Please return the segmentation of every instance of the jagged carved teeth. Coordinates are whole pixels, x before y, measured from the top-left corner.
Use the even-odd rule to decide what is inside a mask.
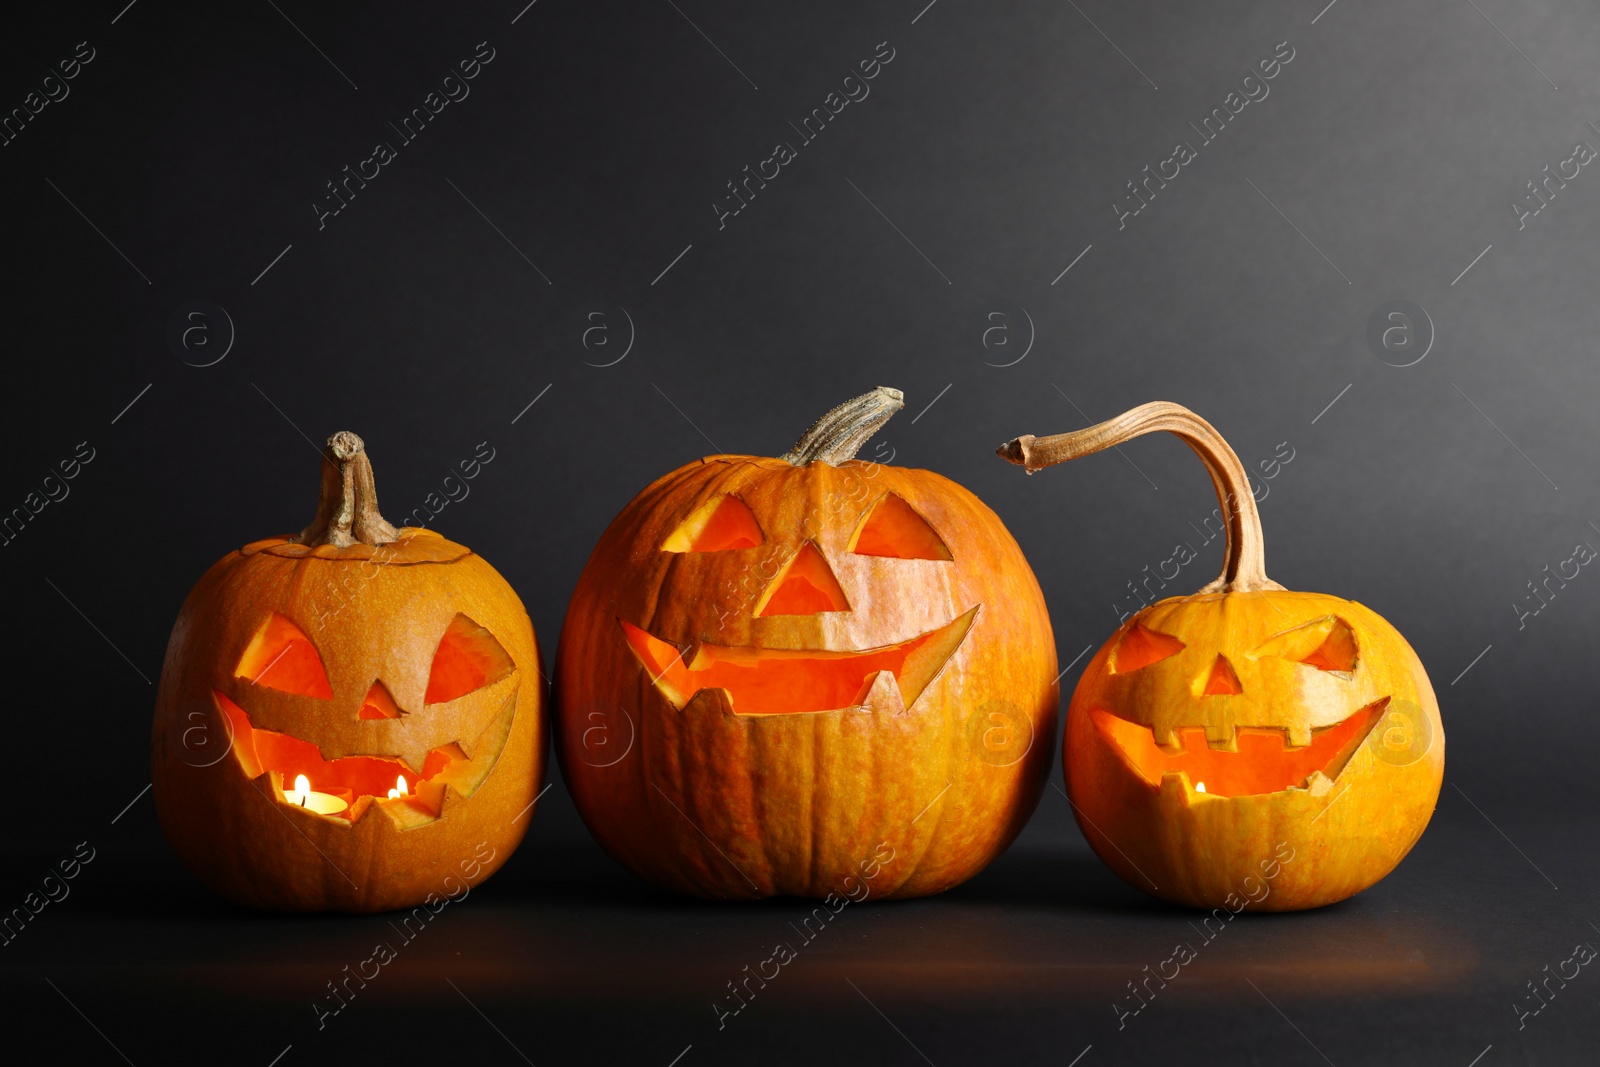
[[[628,644],[660,693],[677,708],[683,709],[702,691],[721,690],[735,714],[764,715],[822,712],[878,704],[875,694],[891,683],[897,687],[900,702],[909,709],[965,639],[979,610],[976,606],[944,625],[895,644],[857,651],[772,649],[748,646],[723,646],[704,642],[682,649],[624,620],[618,619]]]
[[[1294,789],[1309,789],[1315,796],[1326,790],[1383,716],[1389,700],[1384,698],[1359,709],[1332,727],[1303,730],[1257,726],[1181,727],[1170,732],[1161,744],[1150,729],[1095,707],[1089,714],[1097,730],[1144,781],[1160,789],[1178,789],[1188,794],[1221,797],[1262,794]]]
[[[294,805],[291,788],[303,776],[310,790],[340,799],[347,807],[329,816],[354,824],[375,806],[400,826],[417,826],[438,818],[450,802],[449,793],[469,797],[484,783],[505,745],[515,716],[517,692],[511,688],[496,715],[473,741],[456,741],[428,749],[421,760],[394,754],[325,756],[318,744],[283,733],[256,727],[249,713],[220,691],[212,691],[217,708],[226,720],[231,752],[246,777],[254,781],[265,778],[281,802]]]

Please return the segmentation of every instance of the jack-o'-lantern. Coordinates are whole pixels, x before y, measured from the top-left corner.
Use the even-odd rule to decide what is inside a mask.
[[[858,461],[854,453],[904,403],[898,390],[881,388],[831,410],[782,458],[714,454],[653,482],[623,509],[598,542],[573,594],[557,657],[557,749],[567,784],[588,827],[617,860],[660,886],[703,897],[756,898],[777,895],[907,897],[943,891],[978,872],[1011,841],[1039,799],[1058,702],[1053,638],[1040,589],[1017,544],[994,513],[967,490],[935,473]]]
[[[378,512],[371,466],[360,437],[340,432],[327,442],[317,518],[302,534],[254,542],[216,562],[187,596],[168,643],[151,739],[154,798],[163,830],[182,860],[208,885],[237,902],[273,910],[370,912],[409,906],[457,895],[464,881],[475,885],[505,861],[521,839],[542,773],[545,745],[539,653],[530,621],[514,591],[482,558],[431,531],[389,525]]]
[[[1414,845],[1429,821],[1443,779],[1444,737],[1436,698],[1419,658],[1398,631],[1368,607],[1330,595],[1289,591],[1265,576],[1259,515],[1246,473],[1232,449],[1206,421],[1179,405],[1157,402],[1072,434],[1012,440],[999,454],[1031,472],[1160,430],[1176,433],[1200,456],[1213,479],[1227,526],[1223,574],[1194,595],[1160,600],[1129,617],[1086,667],[1069,706],[1063,749],[1068,793],[1085,836],[1101,859],[1128,882],[1171,901],[1214,909],[1298,910],[1341,901],[1386,877]]]

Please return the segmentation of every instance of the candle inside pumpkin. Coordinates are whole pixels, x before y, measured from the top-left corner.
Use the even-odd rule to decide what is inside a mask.
[[[342,814],[348,807],[347,802],[340,798],[329,794],[311,790],[308,776],[302,774],[296,776],[294,787],[283,792],[288,803],[325,815]]]

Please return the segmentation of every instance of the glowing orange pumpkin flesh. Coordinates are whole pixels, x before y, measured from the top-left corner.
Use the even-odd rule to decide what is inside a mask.
[[[504,650],[487,630],[464,615],[457,614],[438,645],[431,667],[424,698],[426,704],[444,703],[468,694],[509,676],[514,671],[514,665]]]
[[[325,760],[318,745],[287,734],[254,728],[248,713],[219,690],[212,694],[232,727],[234,757],[252,780],[267,771],[277,775],[278,792],[304,774],[314,791],[344,799],[348,808],[328,816],[354,822],[366,812],[370,797],[408,804],[419,814],[437,818],[442,801],[444,784],[463,785],[470,759],[455,742],[429,751],[420,772],[399,756],[349,756]],[[267,688],[323,699],[333,696],[324,665],[313,643],[292,621],[275,611],[260,625],[235,670],[235,676]],[[516,668],[503,648],[485,628],[459,612],[451,621],[434,654],[424,698],[426,704],[450,702],[508,677]],[[363,720],[400,718],[402,712],[381,680],[373,682],[357,715]],[[389,794],[398,788],[403,792],[398,798]]]
[[[856,554],[873,556],[951,560],[953,555],[931,526],[897,495],[887,493],[872,509],[856,532],[849,547]]]
[[[786,564],[771,592],[756,609],[755,616],[762,617],[781,615],[808,615],[826,612],[851,610],[834,574],[814,543],[808,540]]]
[[[446,779],[453,764],[469,762],[464,752],[455,743],[429,751],[420,773],[399,757],[353,756],[325,760],[316,744],[281,733],[254,728],[247,713],[221,692],[213,692],[219,707],[226,715],[233,731],[233,753],[250,779],[270,771],[278,776],[274,784],[280,793],[300,775],[307,777],[313,790],[341,798],[349,807],[333,816],[353,822],[363,816],[372,798],[409,805],[427,816],[437,817]],[[389,791],[396,787],[398,777],[404,777],[410,792],[406,797],[387,799]]]
[[[756,546],[763,543],[763,535],[749,507],[737,497],[729,495],[716,498],[696,510],[662,545],[662,551],[681,553],[723,551]]]
[[[1388,702],[1386,698],[1356,712],[1337,725],[1315,731],[1310,746],[1287,747],[1282,729],[1242,727],[1237,730],[1237,751],[1207,747],[1204,728],[1179,728],[1180,747],[1176,752],[1156,744],[1151,730],[1096,707],[1090,715],[1099,731],[1112,742],[1125,761],[1148,783],[1157,787],[1166,773],[1186,773],[1195,789],[1219,797],[1272,793],[1305,785],[1312,772],[1320,771],[1333,780],[1384,713]]]
[[[273,689],[327,699],[333,695],[321,660],[314,646],[301,630],[283,615],[273,612],[256,632],[235,670],[235,677],[244,678]]]
[[[736,714],[759,715],[836,710],[861,704],[879,671],[893,673],[905,705],[910,706],[962,641],[977,612],[975,608],[946,625],[894,645],[862,651],[784,650],[700,644],[692,662],[685,665],[682,650],[623,620],[619,620],[629,644],[658,687],[676,706],[683,707],[702,689],[725,689]]]

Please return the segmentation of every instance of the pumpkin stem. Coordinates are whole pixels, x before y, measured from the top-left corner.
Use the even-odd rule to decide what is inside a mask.
[[[1010,441],[997,451],[1001,457],[1024,468],[1028,473],[1122,444],[1137,436],[1156,431],[1169,431],[1182,439],[1201,458],[1210,476],[1226,521],[1226,550],[1221,576],[1201,589],[1201,593],[1248,591],[1284,588],[1266,576],[1264,565],[1264,540],[1259,514],[1244,466],[1222,436],[1204,419],[1183,406],[1168,402],[1151,402],[1135,408],[1102,423],[1073,432],[1038,438],[1028,434]]]
[[[399,540],[399,533],[378,511],[373,471],[361,437],[347,431],[340,431],[329,438],[323,456],[320,498],[315,519],[293,540],[313,547],[325,544],[343,548],[359,543],[375,546]]]
[[[902,391],[881,385],[874,390],[837,406],[818,419],[789,451],[779,458],[797,467],[816,461],[836,465],[855,458],[856,452],[904,405]]]

